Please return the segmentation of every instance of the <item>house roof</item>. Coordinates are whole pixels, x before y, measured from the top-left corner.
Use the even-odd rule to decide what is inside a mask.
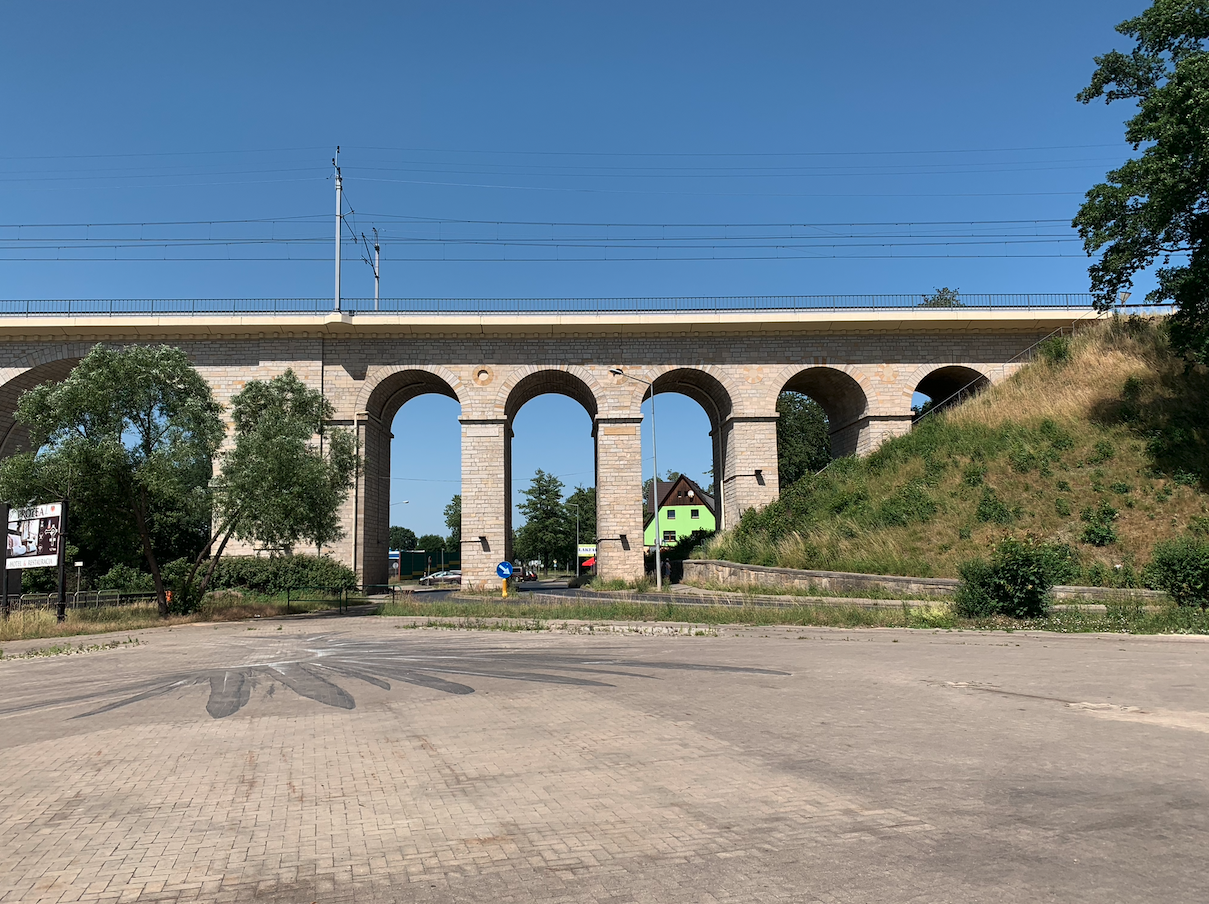
[[[701,487],[689,478],[682,475],[674,481],[654,481],[651,490],[651,496],[659,499],[659,508],[663,509],[670,505],[690,505],[700,504],[716,517],[715,501],[713,496],[703,491]],[[647,507],[649,512],[644,521],[644,531],[653,519],[654,508],[648,496]],[[691,502],[688,494],[691,490],[693,494]]]

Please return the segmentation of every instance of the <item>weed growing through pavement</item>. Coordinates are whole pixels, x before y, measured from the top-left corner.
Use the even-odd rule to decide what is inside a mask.
[[[19,654],[5,656],[0,650],[0,660],[32,659],[63,655],[71,655],[96,652],[130,646],[137,646],[141,644],[138,638],[129,637],[125,640],[113,641],[104,643],[87,645],[82,643],[74,646],[67,644],[58,644],[46,647],[29,650]]]

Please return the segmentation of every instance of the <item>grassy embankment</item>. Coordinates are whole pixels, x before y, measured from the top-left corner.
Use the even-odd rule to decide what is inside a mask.
[[[8,619],[0,621],[0,642],[32,639],[79,636],[214,621],[235,621],[260,617],[272,617],[286,614],[285,596],[259,596],[247,594],[220,593],[209,595],[200,610],[192,613],[161,618],[155,607],[146,605],[68,609],[66,621],[59,623],[53,608],[21,609],[11,613]],[[298,613],[333,608],[334,602],[317,601],[290,602],[290,613]]]
[[[1138,586],[1155,542],[1188,531],[1209,532],[1209,500],[1202,481],[1209,472],[1209,414],[1204,403],[1209,378],[1187,370],[1169,351],[1163,325],[1155,320],[1130,319],[1096,323],[1070,340],[1049,340],[1039,357],[1003,383],[958,406],[923,419],[910,434],[891,440],[866,459],[844,459],[784,490],[779,500],[760,512],[749,512],[737,527],[714,538],[697,553],[701,557],[782,567],[956,578],[960,562],[983,554],[1004,533],[1028,531],[1073,546],[1080,568],[1065,582],[1107,586]]]

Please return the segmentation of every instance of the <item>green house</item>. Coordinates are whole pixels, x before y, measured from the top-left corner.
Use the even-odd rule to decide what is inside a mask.
[[[682,475],[674,481],[652,481],[651,496],[659,498],[659,528],[662,546],[669,546],[699,530],[715,531],[716,527],[715,499],[690,479]],[[653,548],[656,541],[656,522],[653,514],[648,514],[644,526],[644,546]],[[652,500],[648,500],[647,508],[650,513],[656,510]]]

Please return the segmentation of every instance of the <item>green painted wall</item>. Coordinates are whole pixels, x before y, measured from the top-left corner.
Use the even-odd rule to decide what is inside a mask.
[[[662,532],[675,530],[677,541],[697,530],[716,530],[716,518],[705,505],[696,505],[685,505],[663,506],[660,510],[659,525]],[[654,546],[656,536],[655,519],[651,519],[644,533],[644,546]],[[691,518],[691,512],[694,508],[698,511],[699,517],[695,519]],[[674,518],[668,519],[668,512],[675,512]],[[666,545],[672,541],[664,541]]]

